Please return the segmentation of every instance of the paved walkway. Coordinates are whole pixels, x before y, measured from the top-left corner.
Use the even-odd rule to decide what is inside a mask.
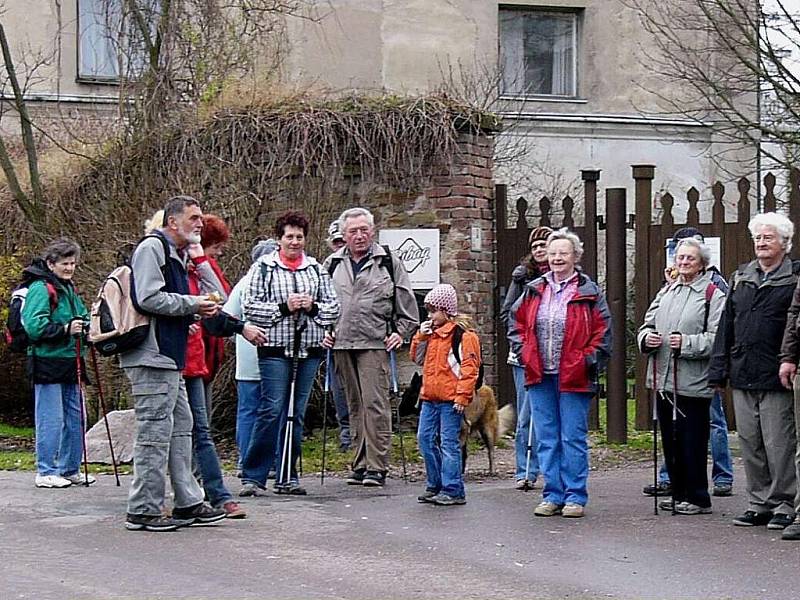
[[[468,505],[448,508],[416,504],[421,485],[392,481],[380,492],[345,485],[341,479],[305,479],[310,495],[304,498],[267,497],[248,500],[249,518],[208,527],[193,527],[169,533],[128,532],[123,526],[128,477],[118,489],[111,476],[101,476],[96,486],[54,490],[35,490],[32,473],[0,472],[0,598],[7,599],[269,598],[322,598],[363,599],[396,598],[735,598],[784,599],[797,597],[797,569],[800,564],[800,542],[780,541],[780,532],[732,527],[730,519],[745,507],[740,484],[734,497],[714,499],[714,514],[689,517],[653,514],[652,500],[641,495],[641,487],[651,472],[639,467],[591,474],[589,515],[582,520],[531,517],[541,492],[515,492],[508,481],[468,484]]]

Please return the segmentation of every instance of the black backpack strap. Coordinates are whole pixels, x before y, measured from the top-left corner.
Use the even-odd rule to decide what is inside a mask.
[[[389,274],[392,285],[392,304],[391,317],[392,317],[387,325],[391,332],[397,332],[397,328],[393,318],[396,311],[396,289],[394,268],[392,252],[388,245],[381,245],[385,252],[385,254],[382,258],[380,264]]]
[[[328,266],[328,272],[330,277],[333,278],[334,273],[336,269],[341,262],[343,257],[332,257],[330,263]]]
[[[464,330],[460,325],[456,325],[451,339],[452,343],[452,351],[457,362],[461,365],[460,347],[464,332]]]

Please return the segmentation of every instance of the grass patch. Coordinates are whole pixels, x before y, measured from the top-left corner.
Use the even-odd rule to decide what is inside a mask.
[[[0,423],[0,438],[7,437],[20,437],[33,439],[35,434],[35,429],[32,427],[18,427],[2,423]]]

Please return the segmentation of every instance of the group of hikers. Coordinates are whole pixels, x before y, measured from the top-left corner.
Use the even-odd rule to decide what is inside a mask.
[[[305,495],[298,473],[305,410],[316,375],[323,361],[339,421],[341,448],[353,450],[348,484],[379,488],[386,483],[392,432],[390,380],[397,381],[396,352],[411,338],[411,358],[423,366],[418,439],[426,470],[426,486],[417,501],[442,506],[465,504],[460,437],[464,410],[476,392],[481,360],[480,342],[470,319],[459,313],[457,291],[449,284],[436,285],[424,298],[427,319],[422,324],[408,273],[397,255],[376,242],[374,216],[364,208],[348,208],[328,229],[331,254],[321,263],[305,253],[310,221],[301,211],[288,211],[275,220],[273,239],[256,243],[249,272],[232,287],[217,262],[231,234],[221,218],[204,214],[194,197],[175,196],[145,224],[146,234],[130,256],[131,298],[138,311],[150,317],[145,339],[118,355],[131,386],[136,422],[133,469],[125,526],[131,530],[165,531],[247,515],[226,485],[210,429],[214,376],[223,360],[223,337],[236,336],[237,429],[239,497],[266,495],[268,479],[274,476],[273,494]],[[667,496],[660,505],[679,515],[711,513],[706,462],[711,437],[715,496],[731,495],[733,479],[722,400],[724,386],[731,385],[746,479],[747,507],[733,524],[783,529],[783,539],[800,539],[796,422],[800,393],[795,385],[800,346],[797,316],[800,311],[800,265],[789,258],[794,230],[791,221],[777,213],[765,213],[749,221],[756,259],[740,267],[727,283],[711,264],[711,251],[698,229],[684,228],[673,237],[674,258],[638,332],[638,347],[648,358],[647,386],[652,392],[664,456],[660,480],[644,488],[645,495]],[[610,315],[602,289],[579,268],[583,243],[571,230],[537,227],[530,233],[530,252],[514,271],[499,317],[507,332],[516,391],[515,488],[529,490],[542,478],[542,498],[533,515],[581,518],[588,502],[588,411],[600,374],[610,358]],[[37,487],[59,488],[95,482],[91,475],[79,473],[83,433],[80,381],[89,313],[72,283],[81,248],[68,239],[58,239],[25,271],[27,294],[21,316],[28,339],[29,369],[35,392]],[[167,477],[174,493],[171,512],[165,500]]]

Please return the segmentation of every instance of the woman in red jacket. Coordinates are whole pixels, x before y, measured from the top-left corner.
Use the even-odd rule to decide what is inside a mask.
[[[509,320],[509,342],[525,367],[525,384],[533,416],[540,468],[545,480],[543,500],[533,512],[537,516],[583,517],[587,501],[588,455],[588,414],[590,401],[596,390],[598,373],[607,361],[610,349],[610,315],[604,295],[590,278],[576,268],[583,251],[581,240],[573,233],[562,227],[547,238],[547,251],[550,271],[527,285],[525,291],[512,308]]]

